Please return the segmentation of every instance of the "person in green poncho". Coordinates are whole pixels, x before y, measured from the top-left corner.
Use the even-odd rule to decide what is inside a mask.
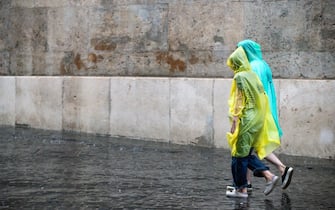
[[[246,54],[252,70],[257,74],[261,81],[263,85],[265,91],[268,97],[270,107],[272,115],[278,129],[279,137],[281,137],[283,133],[279,123],[279,119],[277,109],[276,91],[272,79],[272,73],[271,69],[267,63],[263,60],[262,55],[261,47],[258,43],[251,40],[243,40],[237,44],[238,47],[242,47]],[[285,189],[289,186],[293,173],[293,167],[288,167],[282,163],[278,157],[274,154],[270,153],[265,159],[277,167],[277,169],[281,172],[282,178],[282,183],[281,188]],[[250,180],[250,174],[249,177]]]
[[[256,73],[252,71],[246,55],[242,47],[238,47],[229,57],[226,64],[234,71],[234,77],[232,83],[229,100],[228,99],[229,109],[229,114],[231,125],[231,130],[227,134],[228,143],[231,148],[232,162],[231,166],[235,190],[226,192],[227,196],[234,197],[247,197],[247,187],[248,183],[247,178],[247,168],[253,171],[255,176],[261,177],[265,177],[267,183],[263,194],[268,195],[274,188],[279,178],[269,171],[269,168],[264,165],[256,156],[251,153],[255,149],[259,158],[262,159],[269,154],[279,146],[280,142],[277,128],[271,114],[267,96],[266,95],[263,86]]]

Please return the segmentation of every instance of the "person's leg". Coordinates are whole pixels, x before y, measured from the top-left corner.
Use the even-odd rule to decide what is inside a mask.
[[[265,196],[266,195],[270,194],[276,185],[277,182],[279,178],[272,173],[267,166],[266,166],[254,155],[249,155],[249,160],[248,167],[254,172],[254,176],[260,177],[264,177],[266,180],[266,187],[264,191]]]
[[[272,153],[265,158],[265,159],[272,164],[276,166],[279,171],[280,171],[283,176],[285,169],[286,166],[279,160],[276,155]],[[248,186],[249,184],[251,187],[251,182],[252,170],[254,170],[256,168],[264,170],[269,170],[264,168],[260,165],[256,163],[258,162],[252,162],[252,163],[257,165],[250,166],[254,168],[251,170],[249,169],[247,173]],[[255,176],[262,176],[264,175],[259,174]],[[255,157],[252,157],[252,159],[253,161]]]
[[[263,175],[263,176],[266,180],[266,182],[268,182],[272,181],[275,176],[270,170],[266,170],[261,172]]]
[[[248,184],[247,189],[248,193],[251,193],[253,189],[252,184],[252,173],[253,173],[251,169],[248,168],[247,173],[247,182]]]
[[[227,188],[226,195],[229,197],[233,197],[246,198],[248,197],[247,190],[246,185],[247,187],[247,177],[246,179],[247,166],[248,162],[246,158],[240,158],[232,157],[232,160],[231,169],[233,177],[234,185],[235,186],[234,189],[231,189],[231,187]]]
[[[277,167],[277,168],[281,173],[281,175],[283,175],[286,167],[274,153],[272,153],[265,157],[266,160]]]
[[[248,188],[252,188],[251,186],[252,184],[251,183],[251,178],[252,180],[251,176],[252,178],[252,172],[249,168],[247,171],[247,176]]]
[[[285,189],[289,186],[293,173],[293,169],[292,167],[288,167],[282,163],[278,157],[274,154],[272,153],[265,157],[265,159],[277,167],[277,169],[281,172],[282,182],[282,188]]]
[[[252,177],[252,173],[254,173],[249,169],[247,169],[247,189],[248,193],[251,193],[252,191],[252,186],[251,182],[252,178],[250,177]],[[235,183],[234,186],[228,186],[227,189],[233,189],[235,187]]]
[[[251,155],[250,153],[248,161],[248,168],[252,171],[254,176],[259,177],[265,177],[263,171],[269,171],[269,167],[265,166],[255,155]]]
[[[234,184],[238,191],[242,192],[246,192],[247,182],[247,173],[248,159],[246,158],[241,158],[233,157],[232,160],[232,166],[231,166]]]
[[[276,186],[279,179],[279,178],[280,177],[276,176],[268,170],[262,172],[267,182],[266,181],[266,186],[264,192],[265,195],[267,195],[271,193]]]

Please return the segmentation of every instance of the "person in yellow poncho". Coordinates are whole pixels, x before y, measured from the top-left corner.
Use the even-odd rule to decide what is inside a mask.
[[[231,167],[235,189],[234,191],[227,191],[227,196],[234,197],[247,197],[247,168],[253,171],[255,176],[261,177],[265,177],[267,183],[264,192],[265,196],[272,192],[279,178],[269,171],[269,168],[264,165],[259,159],[263,159],[280,145],[280,141],[277,128],[270,111],[268,100],[261,82],[256,74],[252,71],[245,53],[242,47],[238,47],[229,57],[226,64],[234,71],[234,77],[232,83],[230,95],[228,102],[229,104],[229,115],[231,123],[231,131],[227,133],[227,138],[230,148],[231,146],[232,163]],[[255,149],[259,158],[252,154],[253,149]]]

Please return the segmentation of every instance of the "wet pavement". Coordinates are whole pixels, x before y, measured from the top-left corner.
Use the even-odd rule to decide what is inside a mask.
[[[229,150],[186,146],[136,140],[89,135],[81,135],[74,133],[64,133],[21,128],[0,128],[0,209],[152,209],[272,209],[335,209],[335,161],[331,160],[281,155],[279,157],[287,164],[295,168],[292,183],[286,190],[282,190],[279,185],[268,197],[263,194],[265,182],[263,178],[253,178],[254,191],[248,199],[234,199],[225,197],[226,186],[231,183],[230,162]],[[279,173],[274,167],[270,166],[273,172]]]

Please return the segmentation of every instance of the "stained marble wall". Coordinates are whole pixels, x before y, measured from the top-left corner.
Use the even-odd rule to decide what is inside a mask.
[[[312,0],[269,0],[265,1],[255,0],[181,0],[177,1],[165,0],[127,0],[123,1],[85,0],[60,1],[42,0],[1,0],[0,5],[0,74],[21,76],[40,75],[123,76],[166,76],[199,77],[217,77],[230,78],[232,74],[225,65],[225,60],[238,41],[247,38],[255,39],[263,46],[264,56],[273,68],[275,78],[335,79],[334,56],[335,43],[334,39],[335,3],[331,0],[316,1]]]

